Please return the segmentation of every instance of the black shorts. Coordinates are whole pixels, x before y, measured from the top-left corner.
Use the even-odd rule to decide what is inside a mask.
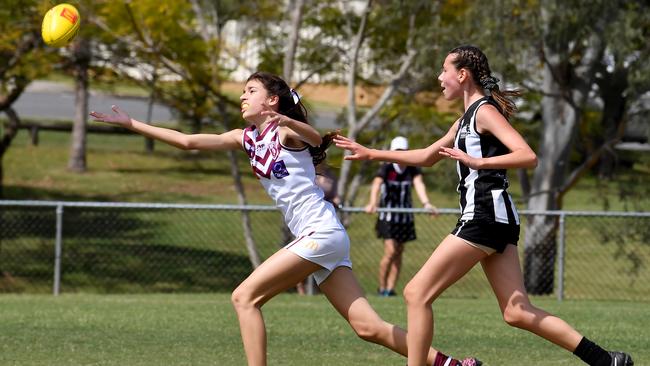
[[[468,221],[459,221],[456,227],[451,234],[468,241],[495,249],[499,254],[504,251],[507,244],[517,245],[520,232],[520,226],[515,224],[491,223]]]
[[[389,239],[393,239],[400,243],[404,243],[408,241],[416,240],[415,226],[413,221],[404,223],[395,223],[387,221],[381,220],[377,220],[375,228],[376,233],[378,238]]]

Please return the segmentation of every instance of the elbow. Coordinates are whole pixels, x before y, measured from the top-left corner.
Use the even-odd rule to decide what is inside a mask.
[[[309,142],[311,146],[316,147],[320,146],[323,142],[323,140],[322,136],[318,135],[316,135],[313,139],[313,140]]]
[[[176,141],[175,146],[176,147],[183,150],[192,150],[197,149],[197,144],[186,136],[184,136],[184,137]]]
[[[538,160],[536,155],[535,153],[531,151],[529,155],[528,162],[528,166],[526,167],[532,168],[536,168],[538,164]]]

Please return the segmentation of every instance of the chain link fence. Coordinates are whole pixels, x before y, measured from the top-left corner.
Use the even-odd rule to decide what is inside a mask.
[[[282,246],[283,232],[279,210],[269,206],[199,205],[21,201],[0,201],[0,292],[50,293],[71,292],[102,293],[187,292],[231,292],[252,270],[241,218],[246,214],[251,223],[253,241],[261,258],[267,258]],[[527,285],[532,294],[571,299],[611,299],[650,301],[650,213],[572,212],[565,211],[533,212],[523,211],[519,251]],[[375,236],[376,215],[365,214],[360,208],[344,208],[339,211],[347,224],[350,237],[354,272],[367,293],[374,293],[377,287],[379,262],[383,254],[383,241]],[[397,288],[398,293],[428,258],[437,245],[455,226],[459,210],[443,209],[434,217],[420,209],[414,209],[417,239],[405,244],[402,269]],[[445,292],[446,297],[478,297],[493,296],[480,266],[476,266],[470,273]]]

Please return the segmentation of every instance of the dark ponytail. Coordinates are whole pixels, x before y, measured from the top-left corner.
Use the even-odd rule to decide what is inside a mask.
[[[338,131],[330,131],[325,134],[322,138],[322,142],[319,146],[313,147],[309,147],[310,154],[311,154],[314,166],[317,166],[325,160],[327,155],[326,150],[330,147],[333,142],[333,138],[338,134]]]
[[[309,124],[308,119],[307,111],[300,98],[295,91],[293,91],[283,79],[276,75],[266,72],[259,71],[250,75],[247,81],[256,80],[263,84],[269,95],[274,95],[279,97],[279,102],[278,113],[285,115],[295,120]],[[321,145],[315,147],[309,146],[309,151],[312,157],[315,166],[325,160],[326,156],[326,151],[332,143],[332,141],[337,132],[330,132],[323,136]]]
[[[491,75],[491,72],[487,58],[483,52],[479,48],[468,45],[453,48],[448,54],[456,54],[456,58],[452,62],[458,70],[464,68],[470,71],[475,83],[484,89],[489,91],[491,95],[499,107],[502,114],[507,120],[518,110],[512,98],[521,96],[521,90],[507,90],[501,91],[498,85],[499,79]]]

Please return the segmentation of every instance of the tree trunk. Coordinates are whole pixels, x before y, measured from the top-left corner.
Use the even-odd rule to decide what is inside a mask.
[[[577,63],[573,64],[566,44],[545,42],[542,50],[544,58],[542,112],[542,135],[538,155],[538,164],[531,183],[531,194],[528,199],[528,209],[541,211],[561,209],[560,199],[568,179],[569,158],[571,147],[588,93],[593,85],[595,66],[602,55],[602,43],[597,33],[589,37],[581,59]],[[553,292],[556,245],[556,218],[533,215],[527,222],[524,245],[524,279],[528,292],[532,294],[549,294]],[[552,24],[546,22],[547,31],[552,28]],[[549,16],[544,7],[542,16]]]
[[[155,67],[152,73],[151,79],[149,83],[150,92],[147,106],[147,110],[146,123],[151,125],[152,119],[153,110],[155,99],[155,90],[157,79],[157,67]],[[155,141],[153,138],[145,137],[145,152],[150,153],[154,152],[155,145]]]
[[[291,15],[291,22],[289,36],[287,43],[287,49],[284,54],[283,69],[283,77],[287,84],[292,85],[290,84],[293,74],[295,61],[295,56],[299,40],[299,32],[301,27],[304,4],[304,0],[293,0],[293,2],[290,6],[292,10]]]
[[[528,210],[557,210],[558,187],[562,186],[566,176],[571,142],[576,130],[577,114],[574,108],[564,97],[548,95],[542,98],[542,122],[543,126],[542,139],[538,154],[538,165],[533,176],[531,187],[532,196],[528,200]],[[533,215],[527,222],[524,245],[524,278],[528,292],[532,294],[549,294],[553,292],[555,256],[556,251],[555,228],[555,217]],[[561,69],[559,55],[547,55],[550,65],[545,65],[544,74],[544,90],[557,92],[563,90],[553,74],[553,70]]]
[[[616,136],[624,117],[627,102],[626,93],[628,86],[628,70],[619,66],[610,74],[605,74],[606,78],[599,85],[600,94],[604,103],[601,124],[603,128],[602,138],[597,140],[601,144],[615,136]],[[611,179],[613,176],[617,158],[615,151],[612,149],[605,149],[600,158],[598,165],[598,174],[600,178]]]
[[[2,138],[0,142],[0,199],[4,197],[3,194],[4,178],[3,158],[10,145],[17,134],[19,125],[20,125],[20,120],[16,112],[11,107],[7,107],[4,111],[8,119],[4,127],[4,132]]]
[[[91,56],[90,45],[87,39],[82,37],[73,43],[74,74],[75,72],[75,115],[73,127],[69,161],[68,162],[68,170],[75,172],[86,172],[86,160],[87,124],[88,106],[88,72]]]
[[[216,4],[206,4],[196,0],[192,0],[191,3],[199,24],[200,33],[205,42],[209,44],[213,41],[217,41],[218,46],[214,52],[210,52],[210,64],[213,78],[212,85],[220,86],[221,82],[218,76],[219,70],[219,50],[221,50],[220,43],[223,38],[220,36],[221,30]],[[262,263],[253,237],[250,216],[248,211],[242,211],[242,222],[243,232],[250,261],[253,268],[256,268]],[[238,168],[236,153],[235,151],[227,151],[228,155],[235,188],[237,192],[238,202],[242,206],[247,204],[244,187],[241,180],[241,175]],[[222,126],[227,130],[232,129],[229,115],[225,104],[223,98],[216,98],[219,99],[217,106],[221,119]]]
[[[252,233],[252,229],[250,215],[248,211],[241,211],[243,233],[250,262],[253,268],[257,268],[262,262]],[[229,151],[227,152],[230,164],[231,172],[233,179],[233,183],[236,190],[239,205],[247,205],[247,201],[243,184],[238,166],[236,151]],[[227,130],[231,128],[229,118],[225,105],[222,101],[218,106],[222,116],[222,124]]]
[[[253,268],[257,268],[262,262],[256,246],[256,244],[252,234],[252,229],[250,216],[248,211],[242,211],[242,222],[243,232],[250,261]],[[235,187],[237,192],[239,205],[246,205],[247,202],[243,185],[241,179],[241,175],[238,168],[236,153],[233,151],[228,151],[228,155],[229,159]]]

